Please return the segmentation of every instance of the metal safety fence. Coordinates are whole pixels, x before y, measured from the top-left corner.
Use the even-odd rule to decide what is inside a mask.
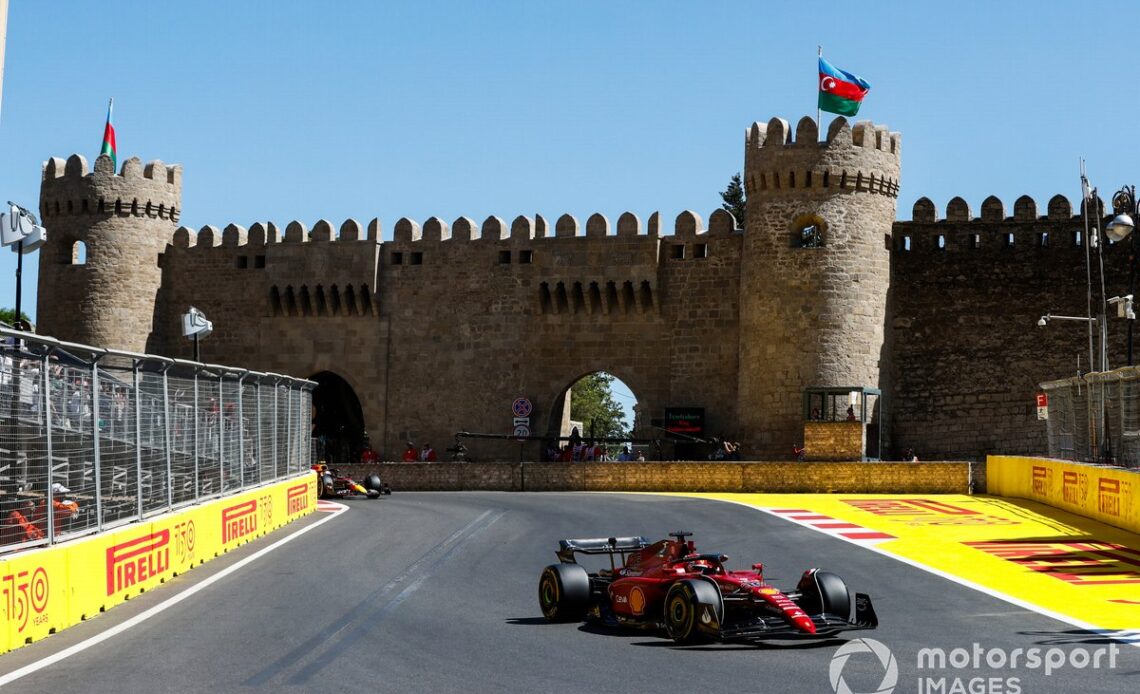
[[[96,532],[308,470],[313,382],[275,374],[66,343],[0,326],[0,552],[52,543],[58,539]]]
[[[1040,386],[1048,398],[1047,436],[1050,458],[1140,468],[1140,367],[1127,367],[1113,371],[1088,373],[1081,376],[1045,383]]]

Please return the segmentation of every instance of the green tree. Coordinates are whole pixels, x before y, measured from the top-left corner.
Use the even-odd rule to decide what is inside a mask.
[[[611,385],[615,377],[600,371],[586,375],[573,385],[571,391],[571,418],[583,423],[582,437],[587,439],[591,437],[606,438],[624,437],[628,435],[628,427],[623,409],[614,397]]]
[[[743,227],[745,219],[746,202],[744,189],[742,183],[742,178],[740,173],[736,173],[731,178],[728,187],[720,195],[723,201],[722,208],[731,213],[734,217],[738,227]]]
[[[10,325],[14,324],[16,317],[14,308],[0,308],[0,322]],[[31,322],[27,314],[21,311],[21,317],[26,321]]]

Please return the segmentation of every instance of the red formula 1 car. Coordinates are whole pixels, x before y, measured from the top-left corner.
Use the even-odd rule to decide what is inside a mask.
[[[794,591],[782,591],[765,582],[761,563],[746,571],[730,571],[725,568],[726,555],[697,553],[689,532],[679,531],[652,545],[645,537],[634,537],[562,540],[556,553],[561,562],[545,567],[539,581],[539,603],[548,621],[588,620],[611,625],[663,629],[672,639],[683,643],[704,640],[757,640],[793,637],[827,637],[844,630],[877,628],[878,621],[869,596],[851,592],[838,575],[812,568],[805,572]],[[610,568],[591,573],[576,562],[576,554],[609,555]]]
[[[338,498],[353,498],[357,496],[364,496],[371,499],[391,494],[391,489],[387,484],[382,482],[379,476],[375,474],[368,474],[362,483],[357,482],[347,475],[342,475],[338,469],[328,467],[325,463],[319,463],[312,466],[318,477],[318,496],[325,499]]]

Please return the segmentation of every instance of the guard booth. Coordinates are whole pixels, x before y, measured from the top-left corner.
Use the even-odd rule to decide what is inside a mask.
[[[838,387],[810,387],[805,389],[803,397],[803,440],[805,460],[830,461],[879,460],[881,455],[881,423],[883,419],[883,401],[880,389],[858,386]]]

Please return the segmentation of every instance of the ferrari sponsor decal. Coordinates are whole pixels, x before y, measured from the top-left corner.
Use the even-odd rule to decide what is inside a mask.
[[[1074,585],[1105,585],[1140,584],[1140,551],[1112,543],[1089,540],[1064,542],[1013,541],[985,542],[967,542],[963,544],[1018,564],[1028,569],[1062,580]]]
[[[635,586],[630,590],[629,599],[629,605],[632,614],[638,616],[643,615],[646,604],[646,598],[640,586]]]
[[[252,499],[243,503],[223,508],[221,512],[222,530],[222,542],[225,544],[235,540],[256,533],[258,526],[257,508],[258,508],[257,500]]]
[[[853,507],[876,515],[897,519],[909,525],[1017,525],[1019,521],[996,515],[982,513],[978,511],[941,501],[925,498],[889,499],[844,499],[843,502]]]
[[[108,547],[106,551],[106,594],[109,596],[164,573],[170,567],[170,529],[165,529],[157,533],[140,536],[129,541]]]

